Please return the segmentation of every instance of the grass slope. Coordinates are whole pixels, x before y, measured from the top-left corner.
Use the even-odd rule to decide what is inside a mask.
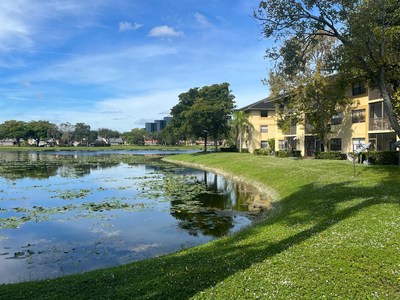
[[[201,164],[227,172],[240,175],[249,180],[264,184],[274,189],[279,195],[272,212],[261,222],[230,237],[226,237],[204,245],[168,255],[119,267],[43,281],[0,286],[0,299],[7,299],[184,299],[339,299],[400,298],[400,171],[397,167],[357,166],[357,176],[353,177],[352,165],[344,161],[294,160],[234,153],[210,153],[173,156],[174,160]]]

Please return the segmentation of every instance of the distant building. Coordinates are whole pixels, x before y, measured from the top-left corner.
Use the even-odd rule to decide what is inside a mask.
[[[3,139],[5,140],[0,140],[0,145],[3,146],[14,146],[16,143],[16,141],[12,139]]]
[[[154,129],[156,128],[155,123],[145,123],[145,130],[148,132],[153,132],[157,131]]]
[[[162,131],[165,127],[166,126],[166,122],[163,120],[156,120],[154,121],[155,125],[155,131],[158,132]]]
[[[150,123],[145,123],[145,130],[148,132],[159,132],[163,130],[172,119],[172,117],[164,117],[163,120],[155,120],[154,122]]]

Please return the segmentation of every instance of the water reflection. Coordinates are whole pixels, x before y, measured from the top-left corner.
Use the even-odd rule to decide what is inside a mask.
[[[13,152],[9,154],[0,153],[0,283],[23,281],[58,276],[126,263],[171,252],[203,243],[215,238],[230,234],[250,224],[258,215],[254,213],[254,208],[266,199],[249,186],[240,184],[208,172],[180,167],[162,162],[159,158],[129,155],[92,154],[26,153]]]

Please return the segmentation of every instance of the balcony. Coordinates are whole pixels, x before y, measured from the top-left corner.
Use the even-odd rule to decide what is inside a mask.
[[[388,119],[389,118],[370,118],[369,123],[369,131],[379,131],[388,130],[392,130],[392,128]]]

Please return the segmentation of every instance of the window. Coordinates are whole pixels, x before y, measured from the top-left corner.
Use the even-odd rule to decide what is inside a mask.
[[[260,114],[261,117],[268,117],[268,111],[261,111]]]
[[[268,141],[264,140],[262,140],[261,143],[261,148],[266,149],[268,148]]]
[[[352,122],[354,123],[358,123],[365,122],[365,109],[361,109],[357,110],[353,110],[352,113]]]
[[[333,116],[331,120],[331,124],[334,125],[341,124],[342,122],[343,114],[342,112],[338,112],[337,114]]]
[[[268,133],[268,126],[266,125],[261,125],[260,128],[260,132],[263,133]]]
[[[330,140],[330,150],[333,151],[341,151],[342,149],[342,143],[340,138],[334,138]]]
[[[364,94],[366,93],[366,90],[365,83],[361,82],[354,82],[352,86],[352,95],[354,96]]]

